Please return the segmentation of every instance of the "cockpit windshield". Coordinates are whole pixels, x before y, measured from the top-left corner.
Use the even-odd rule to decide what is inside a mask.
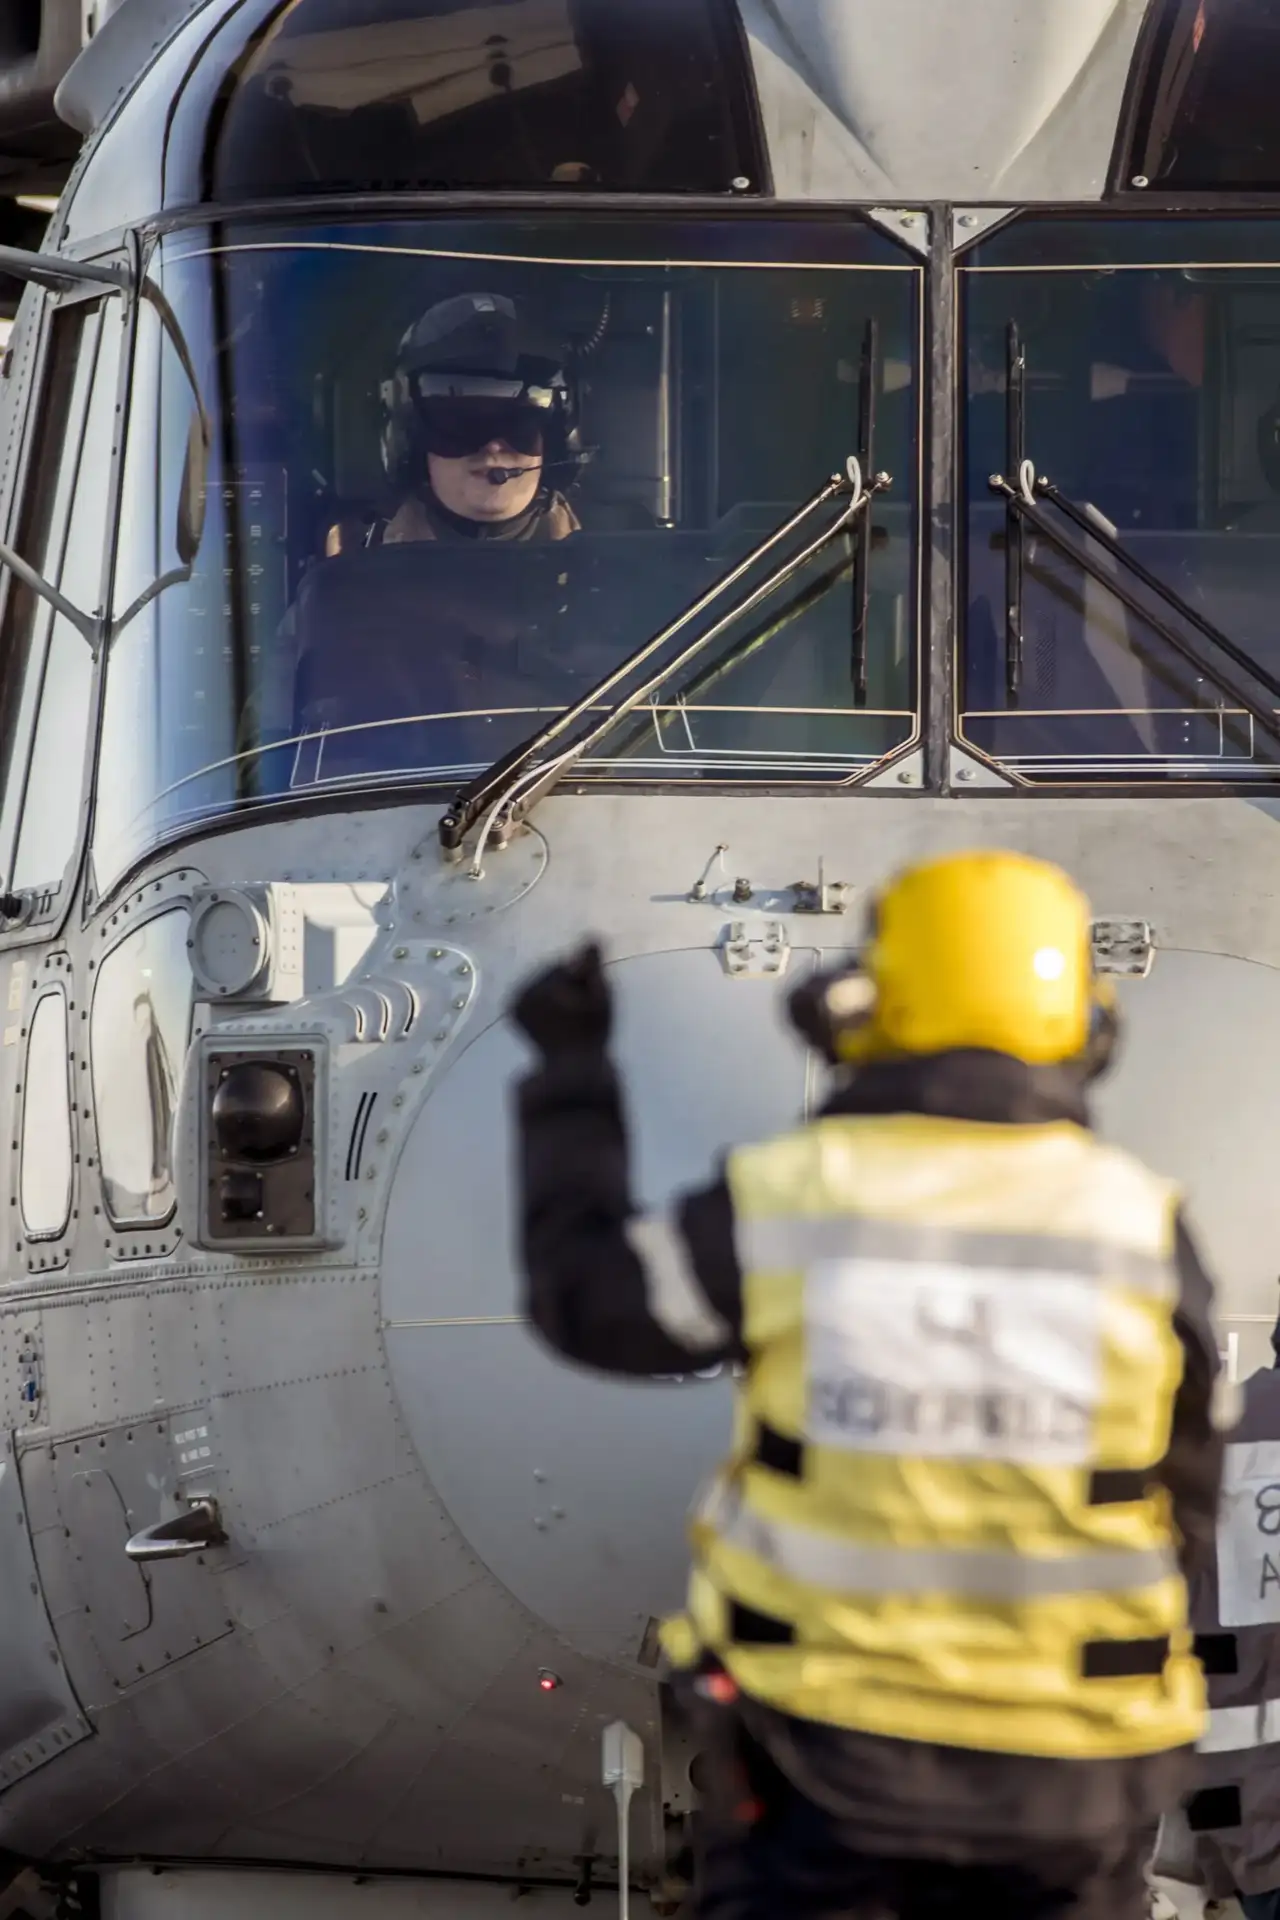
[[[208,816],[345,787],[431,784],[448,794],[584,694],[797,511],[853,454],[894,479],[875,499],[865,537],[850,529],[599,743],[581,766],[583,778],[848,783],[913,736],[915,728],[920,271],[909,255],[861,223],[592,218],[490,216],[362,226],[224,227],[169,236],[148,265],[172,317],[153,299],[139,308],[93,848],[100,886],[162,838]]]
[[[977,251],[964,272],[968,512],[967,597],[960,736],[1026,779],[1275,780],[1280,759],[1280,625],[1280,263],[1274,235],[1262,221],[1058,220],[1017,222]],[[1032,503],[1029,515],[991,482],[995,475]]]

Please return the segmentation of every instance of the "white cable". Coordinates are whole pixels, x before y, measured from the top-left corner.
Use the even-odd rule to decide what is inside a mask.
[[[544,775],[555,770],[573,756],[577,749],[576,744],[550,762],[539,762],[527,769],[504,790],[485,818],[478,837],[469,877],[477,880],[483,877],[482,859],[491,832],[498,815],[518,797],[525,787],[533,784]]]

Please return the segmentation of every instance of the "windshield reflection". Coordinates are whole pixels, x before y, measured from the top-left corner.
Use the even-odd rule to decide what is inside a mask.
[[[862,633],[856,543],[843,537],[755,616],[747,633],[731,632],[584,763],[597,778],[850,779],[914,732],[918,267],[870,228],[747,222],[596,227],[579,218],[572,227],[511,221],[284,232],[176,236],[150,265],[178,329],[141,308],[94,836],[100,886],[159,838],[197,817],[348,783],[438,782],[447,788],[480,771],[586,692],[747,554],[859,448],[861,348],[875,339],[875,463],[898,476],[891,499],[875,502]]]
[[[1273,677],[1280,673],[1280,640],[1273,613],[1280,587],[1280,270],[1271,268],[1061,267],[1047,229],[1041,270],[971,272],[966,284],[966,434],[969,501],[968,602],[962,730],[965,739],[1031,779],[1086,771],[1101,778],[1274,777],[1277,745],[1226,690],[1212,667],[1201,673],[1140,613],[1033,530],[1024,534],[1020,667],[1010,672],[1006,508],[989,483],[1008,464],[1006,368],[1011,327],[1025,355],[1025,450],[1037,477],[1113,529],[1118,545]],[[1089,552],[1132,595],[1134,574],[1098,543]],[[1178,619],[1152,597],[1160,618]]]

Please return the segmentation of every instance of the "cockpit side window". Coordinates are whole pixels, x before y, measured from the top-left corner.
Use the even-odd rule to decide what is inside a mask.
[[[293,0],[275,14],[244,62],[234,92],[211,129],[203,197],[214,200],[360,189],[512,188],[647,192],[761,191],[764,167],[755,130],[752,88],[735,10],[726,0]]]
[[[83,636],[71,622],[15,580],[10,585],[0,652],[0,710],[4,714],[0,867],[13,890],[57,886],[75,849],[82,794],[81,772],[89,723],[93,656]],[[115,297],[96,305],[77,304],[54,314],[40,425],[40,443],[16,544],[25,557],[80,610],[91,614],[99,603],[122,327],[122,303]]]

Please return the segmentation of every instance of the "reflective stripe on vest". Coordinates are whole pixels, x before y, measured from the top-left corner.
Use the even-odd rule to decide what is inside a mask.
[[[1269,1700],[1260,1703],[1213,1709],[1209,1712],[1207,1729],[1197,1743],[1197,1750],[1203,1753],[1217,1753],[1255,1748],[1280,1742],[1280,1700]]]
[[[1182,1359],[1175,1329],[1174,1188],[1076,1125],[1006,1126],[897,1115],[826,1118],[779,1140],[730,1155],[728,1171],[742,1281],[744,1371],[732,1454],[694,1514],[689,1616],[696,1643],[723,1661],[745,1692],[787,1714],[899,1739],[1001,1752],[1086,1758],[1142,1754],[1192,1744],[1204,1729],[1204,1676],[1192,1656],[1168,1497],[1158,1481]]]
[[[736,1225],[735,1238],[742,1265],[763,1273],[855,1259],[881,1259],[905,1263],[953,1264],[1016,1271],[1042,1271],[1109,1278],[1136,1291],[1162,1298],[1170,1296],[1173,1280],[1169,1263],[1146,1254],[1093,1241],[1026,1232],[1003,1234],[836,1215],[832,1216],[778,1216],[743,1220]]]
[[[728,1544],[764,1561],[801,1585],[825,1588],[839,1595],[952,1593],[1000,1602],[1089,1591],[1109,1594],[1160,1582],[1178,1571],[1173,1547],[1081,1553],[1042,1558],[1007,1552],[868,1546],[748,1511],[734,1487],[718,1482],[704,1495],[694,1516]]]

